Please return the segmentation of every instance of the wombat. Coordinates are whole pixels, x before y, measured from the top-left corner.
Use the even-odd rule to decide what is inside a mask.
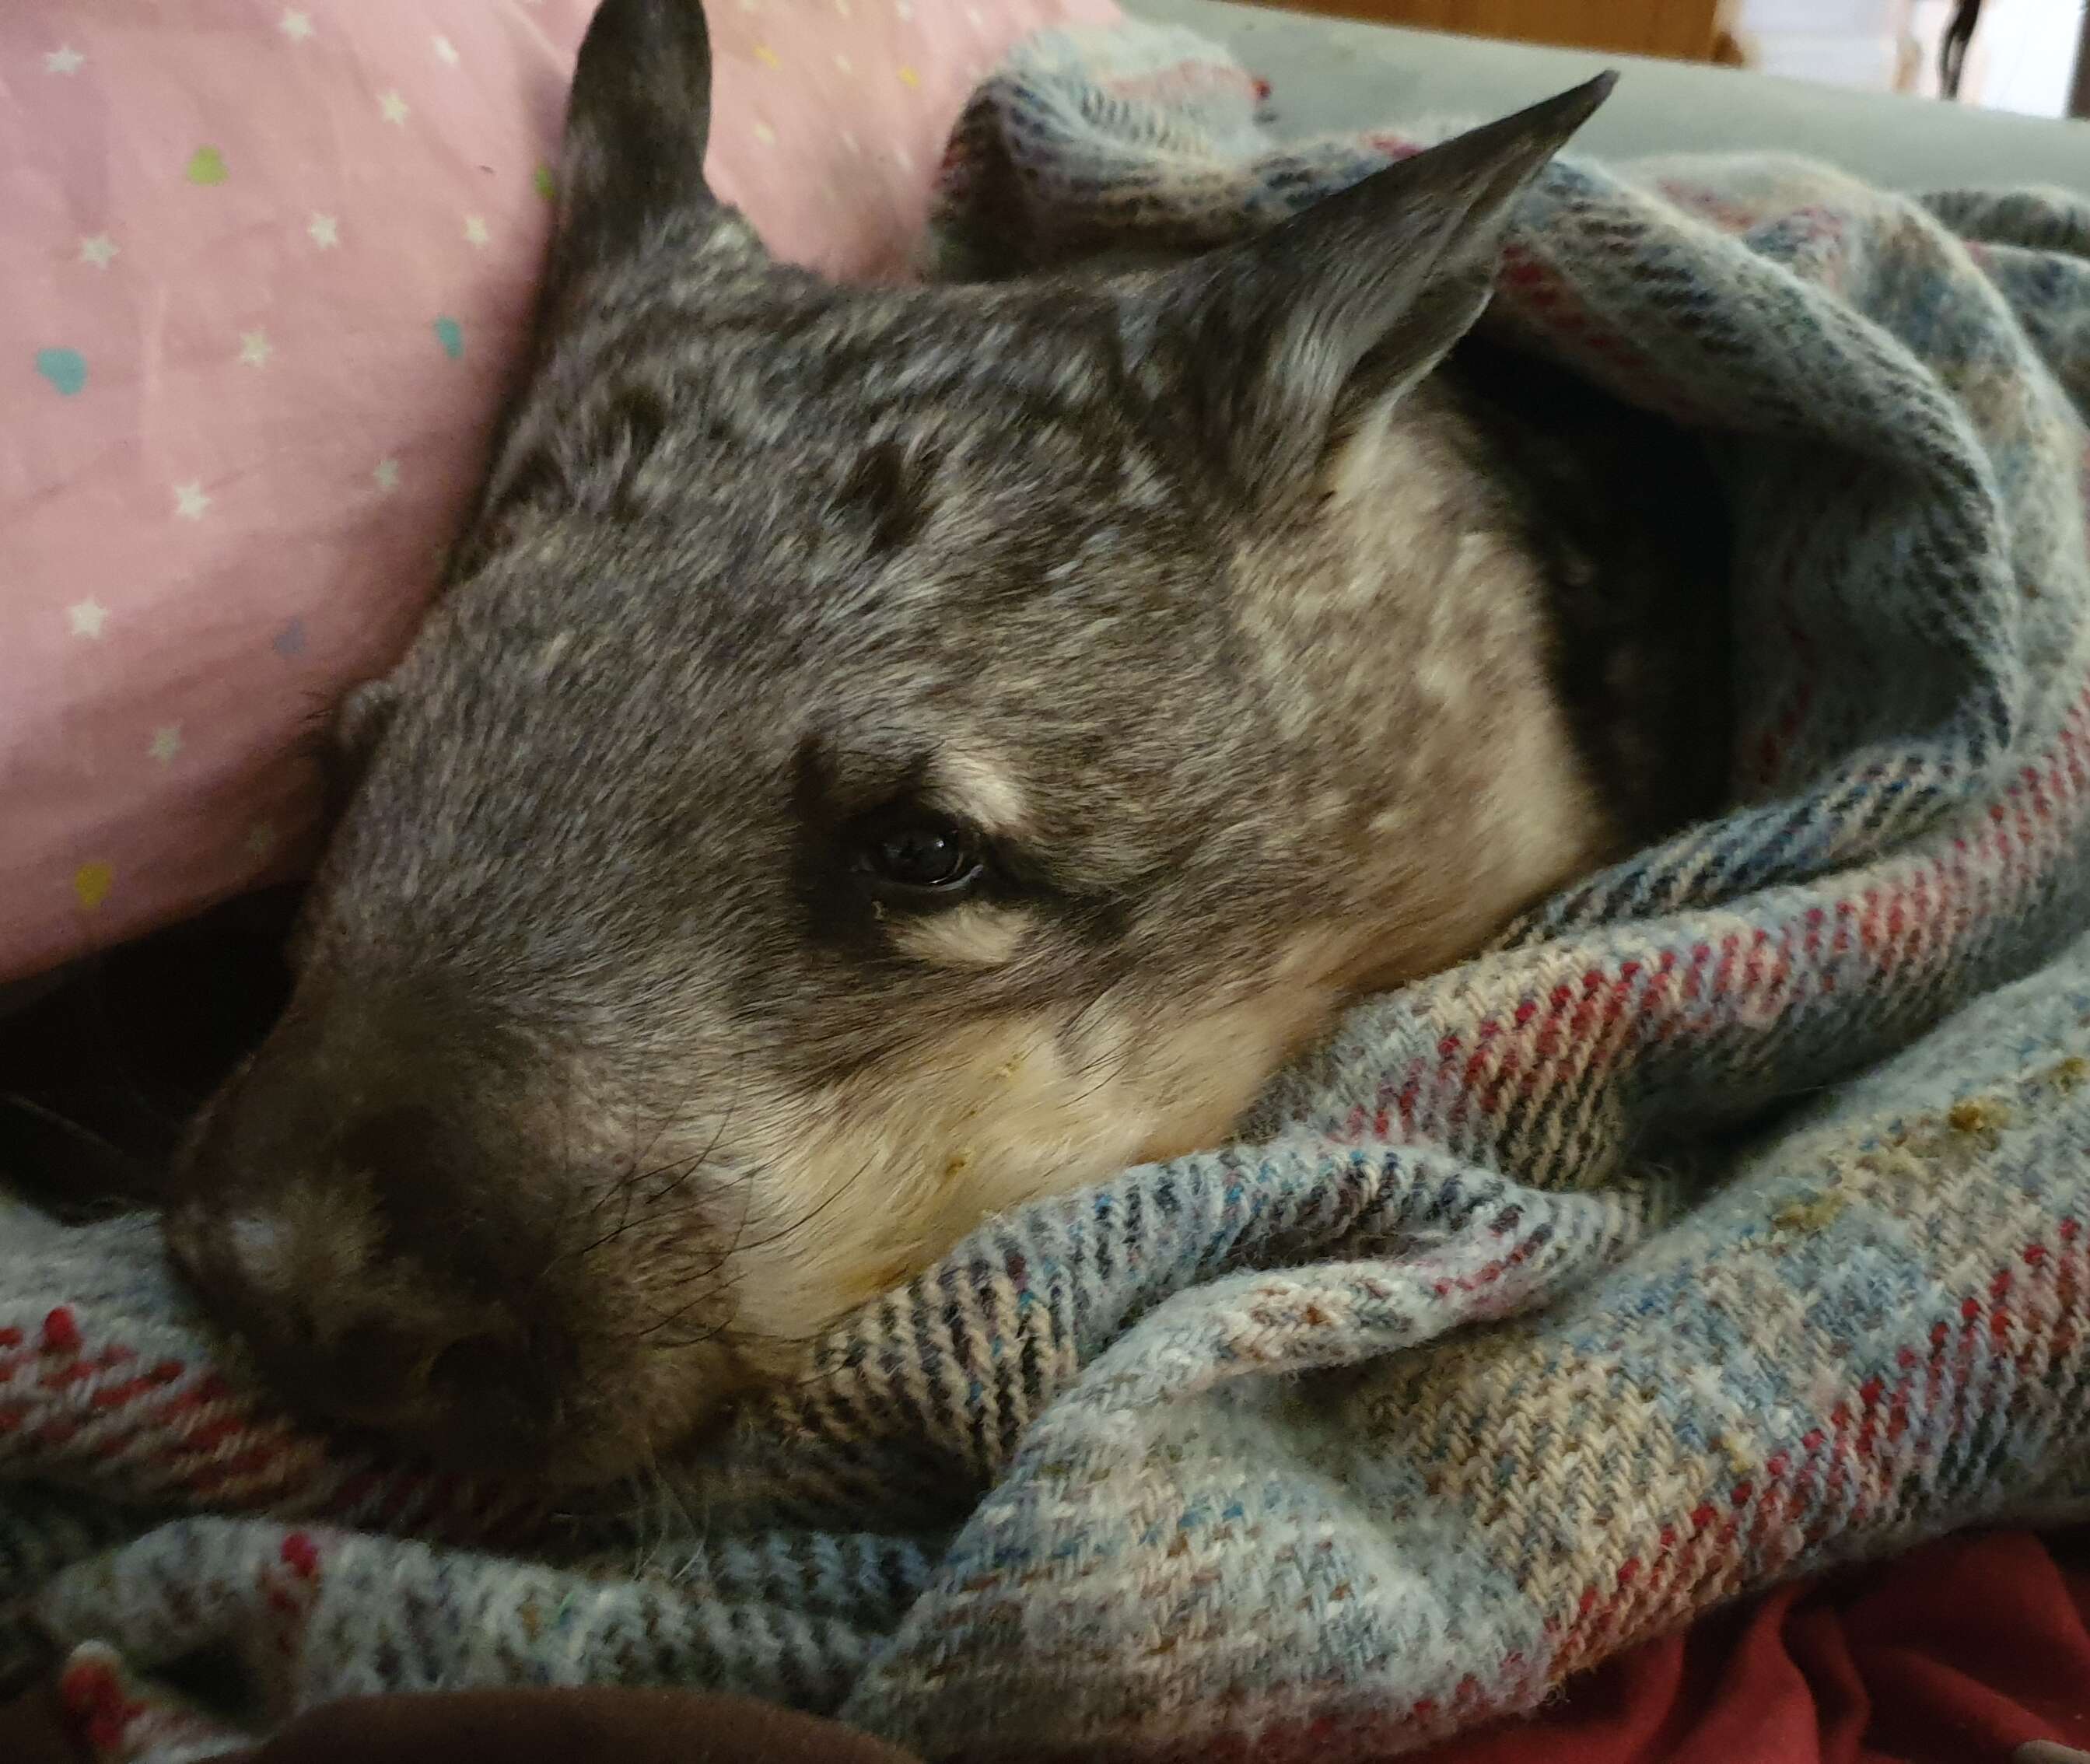
[[[709,50],[692,0],[606,0],[587,32],[571,95],[536,346],[442,595],[397,671],[350,697],[332,732],[342,807],[292,944],[296,989],[282,1021],[200,1114],[178,1158],[166,1231],[175,1261],[290,1399],[456,1462],[572,1486],[631,1473],[688,1435],[735,1391],[787,1374],[809,1338],[1013,1203],[1220,1142],[1271,1077],[1355,1000],[1458,961],[1561,884],[1714,807],[1723,773],[1720,499],[1694,442],[1537,364],[1461,342],[1486,304],[1512,204],[1609,89],[1601,80],[1398,163],[1253,238],[1164,263],[953,286],[849,288],[772,260],[703,180]]]

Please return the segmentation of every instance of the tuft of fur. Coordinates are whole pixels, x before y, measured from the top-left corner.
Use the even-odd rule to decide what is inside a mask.
[[[708,60],[695,6],[608,0],[578,71],[537,359],[510,413],[449,587],[398,671],[357,697],[342,729],[346,810],[309,894],[290,1016],[196,1128],[170,1238],[201,1287],[291,1386],[376,1424],[459,1456],[574,1480],[619,1474],[690,1428],[741,1383],[785,1374],[807,1336],[926,1263],[993,1210],[1221,1139],[1274,1072],[1358,996],[1443,966],[1658,822],[1708,806],[1668,775],[1632,646],[1704,640],[1713,591],[1674,537],[1588,471],[1589,450],[1522,446],[1503,381],[1443,365],[1483,304],[1515,192],[1603,95],[1593,87],[1420,155],[1243,247],[1137,270],[901,290],[838,287],[772,260],[700,179]],[[952,910],[892,904],[861,884],[864,830],[899,809],[974,828],[995,853],[994,886]],[[1565,555],[1550,503],[1625,515]],[[1612,765],[1614,738],[1651,759]]]

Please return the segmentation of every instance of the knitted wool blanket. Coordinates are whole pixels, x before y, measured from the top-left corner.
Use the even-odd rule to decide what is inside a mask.
[[[1571,1671],[1752,1588],[1969,1524],[2090,1510],[2090,607],[2081,400],[2090,389],[2090,205],[2057,194],[1889,196],[1808,165],[1748,159],[1608,170],[1570,157],[1524,202],[1490,322],[1628,396],[1713,434],[1737,533],[1739,741],[1732,813],[1556,898],[1481,959],[1356,1012],[1327,1048],[1281,1079],[1236,1144],[1006,1215],[822,1343],[803,1377],[608,1521],[546,1512],[522,1495],[361,1458],[284,1420],[169,1283],[149,1220],[63,1227],[13,1201],[0,1214],[0,1671],[74,1650],[66,1685],[105,1757],[174,1764],[344,1693],[436,1685],[666,1681],[739,1689],[843,1715],[931,1755],[1378,1756],[1537,1701]],[[979,91],[955,138],[931,243],[936,274],[995,275],[1112,247],[1215,241],[1286,213],[1410,148],[1407,136],[1273,146],[1247,76],[1196,39],[1141,28],[1034,41]],[[210,1702],[175,1692],[209,1660]]]

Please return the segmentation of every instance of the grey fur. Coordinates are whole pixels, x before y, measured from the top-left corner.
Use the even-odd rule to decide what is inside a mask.
[[[1486,912],[1485,828],[1456,830],[1533,742],[1540,682],[1559,708],[1561,617],[1532,584],[1562,579],[1545,489],[1575,507],[1616,506],[1575,462],[1511,445],[1493,402],[1435,368],[1477,315],[1515,193],[1604,95],[1601,82],[1404,164],[1249,243],[1162,269],[904,290],[841,288],[772,261],[701,180],[709,64],[697,9],[669,0],[607,0],[578,71],[537,359],[509,415],[446,592],[399,669],[356,697],[338,729],[347,807],[311,890],[289,1018],[198,1125],[170,1237],[200,1287],[286,1383],[323,1409],[471,1458],[587,1479],[664,1447],[740,1379],[779,1374],[789,1343],[1020,1192],[1101,1173],[1077,1148],[997,1190],[953,1138],[940,1171],[898,1167],[917,1066],[948,1091],[959,1049],[1012,1023],[1051,1041],[1033,1061],[1100,1097],[1142,1054],[1269,987],[1316,927],[1374,927],[1373,954],[1283,1004],[1315,1028],[1356,992],[1462,953],[1525,901],[1513,878]],[[902,798],[974,820],[1002,802],[975,962],[922,956],[918,911],[879,898],[857,867],[866,825]],[[1666,787],[1658,757],[1602,799],[1600,756],[1620,727],[1658,756],[1638,699],[1589,721],[1561,775],[1591,782],[1531,887],[1602,861]],[[858,1108],[865,1153],[851,1182],[892,1186],[890,1241],[792,1163],[795,1135]],[[1639,516],[1593,569],[1618,606],[1675,596],[1679,548]],[[1434,500],[1391,525],[1329,478],[1408,461]],[[1464,606],[1423,592],[1476,546],[1517,565]],[[760,1310],[764,1283],[789,1292],[788,1329]]]

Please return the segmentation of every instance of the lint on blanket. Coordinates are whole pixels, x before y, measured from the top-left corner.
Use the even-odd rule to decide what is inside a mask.
[[[826,1340],[814,1370],[616,1528],[580,1527],[506,1493],[348,1456],[281,1418],[169,1284],[149,1220],[68,1228],[0,1201],[0,1671],[62,1652],[106,1758],[173,1764],[344,1693],[442,1684],[658,1681],[732,1688],[842,1715],[928,1754],[1373,1758],[1538,1700],[1566,1674],[1734,1594],[1974,1522],[2090,1511],[2090,596],[2080,409],[2090,379],[2090,204],[2058,194],[1890,196],[1810,165],[1753,157],[1610,170],[1570,157],[1522,204],[1490,323],[1622,394],[1710,433],[1735,518],[1740,737],[1731,814],[1557,898],[1487,956],[1356,1012],[1327,1049],[1281,1080],[1239,1142],[1005,1216]],[[1194,37],[1136,26],[1033,40],[979,90],[956,136],[931,246],[935,275],[1002,274],[1140,240],[1220,240],[1357,179],[1408,144],[1395,136],[1273,145],[1247,75]],[[155,1674],[202,1648],[244,1668],[245,1708],[186,1705]]]

